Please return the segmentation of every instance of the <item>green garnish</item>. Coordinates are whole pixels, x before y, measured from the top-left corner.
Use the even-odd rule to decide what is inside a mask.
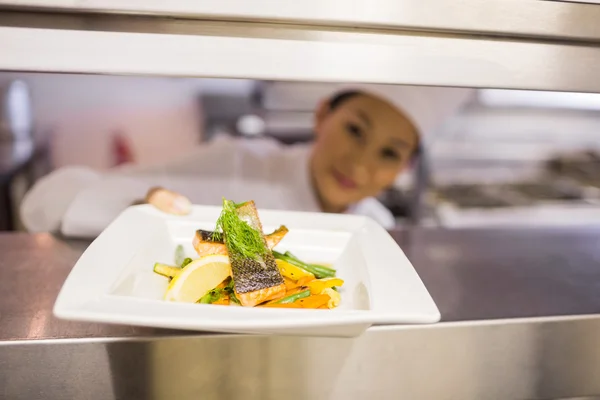
[[[234,283],[233,279],[231,279],[227,286],[224,288],[224,292],[229,294],[230,300],[230,301],[239,305],[241,304],[234,291]]]
[[[245,203],[238,204],[229,200],[223,199],[223,209],[217,221],[212,240],[217,241],[224,240],[228,248],[230,256],[238,257],[244,259],[256,259],[265,255],[267,250],[262,233],[248,224],[239,217],[236,209]]]
[[[194,260],[191,258],[185,258],[182,263],[181,266],[181,268],[183,268],[192,262]]]
[[[199,303],[204,304],[211,304],[219,300],[221,297],[223,293],[222,289],[213,289],[208,292],[201,298],[200,297]]]
[[[238,305],[241,305],[241,303],[239,299],[237,297],[233,291],[231,294],[230,292],[230,301]]]
[[[240,301],[237,298],[234,291],[234,286],[233,279],[230,279],[229,283],[223,288],[216,288],[209,291],[202,297],[200,299],[197,303],[206,304],[211,304],[219,300],[222,296],[226,294],[230,296],[230,301],[240,305]]]

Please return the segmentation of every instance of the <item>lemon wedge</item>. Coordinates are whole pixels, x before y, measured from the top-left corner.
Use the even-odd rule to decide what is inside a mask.
[[[197,301],[209,291],[213,289],[230,276],[231,270],[228,256],[224,255],[209,255],[193,261],[184,267],[178,275],[173,278],[169,285],[165,294],[165,300],[170,301],[193,303]]]

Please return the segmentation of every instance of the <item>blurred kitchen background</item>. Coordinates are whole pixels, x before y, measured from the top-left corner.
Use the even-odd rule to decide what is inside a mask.
[[[323,84],[214,79],[150,78],[87,75],[0,73],[0,230],[19,230],[18,204],[34,181],[55,168],[68,165],[84,165],[104,170],[123,163],[156,164],[172,159],[219,133],[252,138],[270,136],[288,144],[312,140],[312,112],[318,101],[331,92],[331,85]],[[440,225],[448,228],[469,226],[600,225],[600,95],[592,94],[494,90],[478,90],[461,114],[448,121],[445,127],[427,140],[423,159],[380,198],[397,217],[398,224]]]

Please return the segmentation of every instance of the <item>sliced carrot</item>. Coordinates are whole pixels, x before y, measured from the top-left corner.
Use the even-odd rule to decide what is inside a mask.
[[[218,300],[212,303],[214,305],[230,305],[230,300],[229,296],[223,296]]]
[[[286,296],[287,292],[288,291],[283,288],[279,289],[278,289],[272,292],[273,293],[264,300],[270,302],[271,302],[280,300]]]
[[[226,286],[229,282],[229,278],[226,279],[217,286],[216,289],[222,289],[226,287]]]
[[[296,309],[300,308],[309,309],[329,309],[328,304],[330,297],[327,295],[312,295],[306,298],[298,300],[293,303],[282,304],[278,303],[269,303],[260,305],[259,307],[280,308],[292,308]]]
[[[290,291],[296,288],[304,286],[308,283],[315,280],[315,276],[306,276],[308,277],[303,277],[298,280],[299,281],[294,281],[288,278],[284,277],[284,282],[286,286],[286,290]]]
[[[294,303],[288,303],[284,304],[278,303],[269,303],[258,306],[260,307],[279,308],[303,308],[302,305],[296,302]]]
[[[308,283],[316,279],[314,276],[306,276],[308,277],[303,277],[298,280],[297,283],[298,286],[304,286]]]
[[[319,294],[317,295],[312,295],[302,299],[298,300],[291,304],[301,304],[302,308],[308,308],[315,309],[325,305],[326,307],[330,299],[330,296],[323,294]]]
[[[270,302],[260,305],[262,307],[297,308],[316,309],[320,308],[324,309],[328,309],[328,303],[330,299],[330,296],[326,294],[319,294],[317,295],[311,295],[305,298],[298,300],[293,303],[281,304],[274,301]],[[306,287],[299,287],[287,291],[285,297],[295,294],[302,291],[306,291]]]
[[[288,278],[284,277],[284,281],[286,288],[286,290],[290,290],[293,289],[298,286],[296,282]]]

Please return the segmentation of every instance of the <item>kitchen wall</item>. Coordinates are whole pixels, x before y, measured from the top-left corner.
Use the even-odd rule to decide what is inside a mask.
[[[0,73],[0,87],[13,79],[22,79],[29,84],[33,100],[36,138],[40,141],[48,139],[51,147],[51,163],[53,167],[69,165],[84,165],[99,169],[110,168],[115,162],[113,136],[122,135],[131,146],[135,161],[142,164],[160,163],[180,156],[222,126],[229,130],[235,129],[238,118],[251,113],[264,120],[265,133],[287,141],[312,139],[313,110],[318,101],[327,96],[338,85],[211,79],[155,78],[83,75],[20,73]],[[452,119],[429,143],[429,158],[433,181],[437,184],[460,182],[469,183],[511,181],[527,179],[536,180],[545,160],[557,153],[586,149],[600,149],[600,106],[600,98],[567,97],[557,102],[556,94],[537,93],[539,104],[525,104],[521,95],[517,104],[510,101],[488,102],[484,91],[479,93],[462,114]],[[399,188],[411,188],[415,175],[408,173],[401,176],[396,183]],[[16,205],[22,197],[24,189],[14,196]],[[262,88],[262,96],[254,96]],[[524,96],[530,100],[531,91]]]
[[[144,164],[161,162],[175,157],[200,141],[203,135],[203,116],[201,111],[200,94],[205,92],[232,93],[245,93],[253,82],[242,80],[208,80],[152,77],[154,78],[91,75],[20,73],[0,73],[0,87],[13,79],[22,79],[29,84],[34,107],[35,133],[37,140],[50,139],[51,149],[51,161],[54,167],[77,164],[102,169],[110,167],[114,161],[112,137],[116,134],[122,134],[132,147],[136,161]]]
[[[336,85],[278,82],[260,83],[244,80],[162,78],[59,74],[14,73],[0,73],[0,87],[13,79],[22,79],[29,84],[33,100],[37,139],[51,138],[51,162],[54,167],[81,164],[101,169],[109,168],[115,162],[113,135],[120,134],[125,137],[137,162],[145,164],[162,162],[176,157],[201,141],[204,135],[204,121],[235,120],[235,114],[248,112],[248,102],[257,87],[263,87],[262,109],[256,110],[265,121],[267,133],[278,137],[312,135],[312,112],[317,102],[328,94]],[[559,152],[583,149],[600,149],[600,97],[591,95],[526,92],[482,91],[460,116],[455,117],[433,140],[429,149],[433,175],[438,182],[511,180],[537,174],[541,162]],[[398,180],[401,186],[410,180]]]

